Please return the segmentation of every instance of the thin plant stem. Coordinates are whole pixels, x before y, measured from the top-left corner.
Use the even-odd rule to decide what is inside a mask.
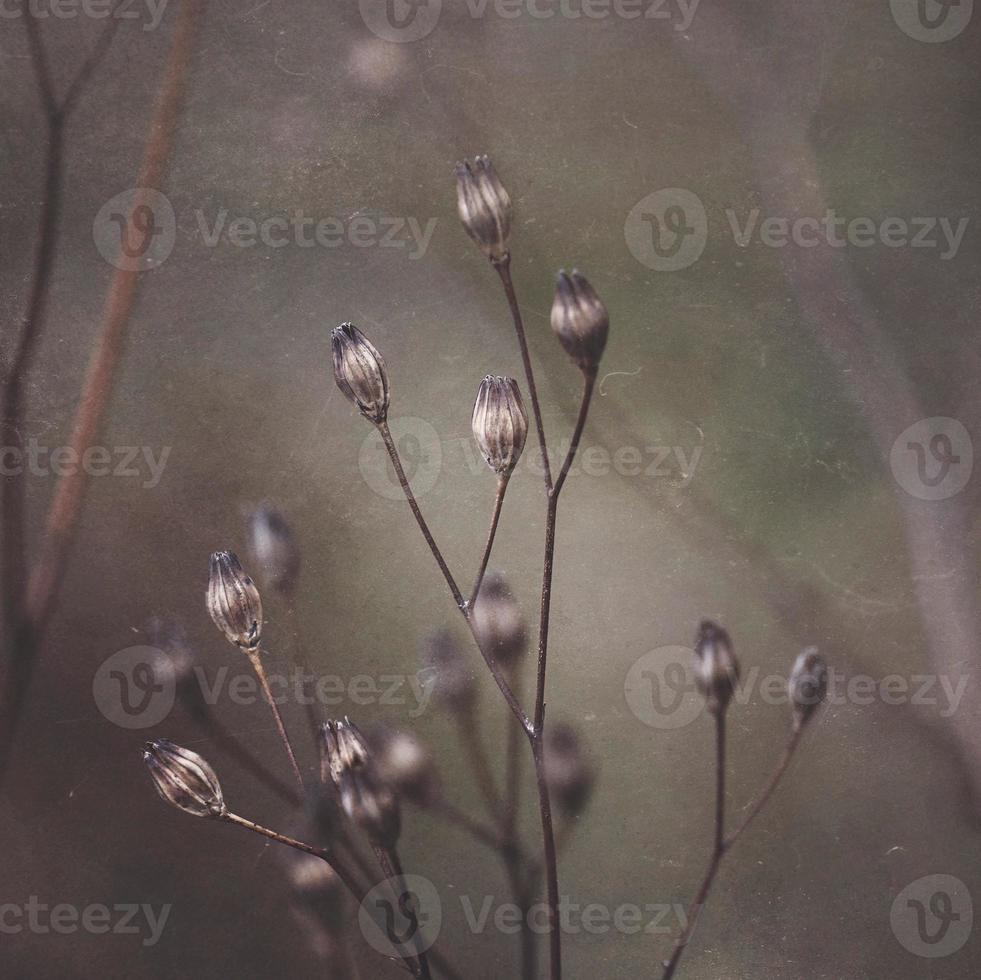
[[[302,795],[305,795],[305,784],[296,758],[295,753],[280,712],[272,693],[261,657],[265,651],[259,649],[246,651],[253,668],[259,680],[266,700],[273,715],[276,726],[288,756],[293,772]]]
[[[713,852],[708,868],[696,895],[687,911],[685,925],[675,942],[671,956],[664,964],[663,980],[669,980],[674,974],[697,924],[697,919],[706,901],[728,846],[724,836],[725,793],[726,713],[724,709],[716,713],[716,793],[715,828]]]
[[[555,537],[558,500],[576,454],[586,422],[596,381],[596,370],[583,370],[583,390],[578,417],[569,448],[558,477],[549,492],[546,520],[546,536],[539,635],[538,667],[534,722],[535,732],[541,734],[544,724],[545,702],[545,688],[550,617],[550,610],[554,561]]]
[[[357,879],[337,856],[329,849],[314,846],[279,833],[228,811],[219,819],[251,831],[284,845],[319,858],[328,865],[359,902],[364,900],[366,891]]]
[[[502,473],[498,479],[490,526],[484,551],[468,605],[471,610],[476,603],[491,554],[500,518],[505,495],[511,473]]]
[[[543,834],[546,881],[549,906],[551,980],[561,980],[561,935],[558,918],[559,897],[557,856],[548,788],[544,773],[544,741],[546,674],[557,511],[559,497],[575,457],[587,418],[596,379],[596,370],[583,370],[583,392],[577,421],[568,451],[558,477],[548,493],[545,549],[539,635],[538,666],[532,742],[535,761],[540,813]]]
[[[420,529],[444,577],[458,607],[462,610],[466,610],[466,602],[432,534],[415,498],[401,462],[400,454],[392,436],[387,421],[381,421],[377,426],[404,494]]]
[[[501,279],[509,305],[520,349],[538,437],[546,491],[551,491],[552,480],[541,409],[520,308],[518,304],[510,270],[511,258],[509,253],[502,262],[493,264]]]
[[[545,776],[544,763],[544,741],[540,732],[532,737],[532,744],[544,847],[543,852],[546,875],[546,887],[548,903],[550,962],[550,977],[554,980],[561,980],[561,933],[558,916],[559,896],[557,869],[557,855],[553,825],[550,796]]]
[[[403,915],[409,918],[413,916],[412,909],[407,910],[402,900],[401,883],[406,879],[397,851],[394,847],[388,848],[375,844],[373,848],[380,866],[391,887],[396,903]],[[432,980],[426,953],[419,948],[419,932],[417,928],[413,930],[412,943],[414,954],[414,959],[411,964],[413,974],[421,980]],[[405,961],[410,962],[408,956]]]
[[[711,863],[697,894],[688,911],[686,927],[676,941],[671,958],[665,962],[662,980],[670,980],[674,973],[695,928],[698,916],[705,902],[724,856],[746,830],[763,808],[787,771],[798,746],[803,732],[803,725],[795,724],[781,757],[769,779],[751,806],[749,811],[737,829],[727,836],[719,829],[720,816],[723,812],[723,802],[717,802],[716,846]],[[724,765],[725,737],[723,728],[717,753],[720,759],[720,771]],[[724,775],[719,775],[717,783],[717,797],[724,794]]]
[[[787,770],[798,747],[804,730],[802,725],[795,726],[786,745],[782,756],[767,783],[736,830],[731,833],[725,840],[725,847],[727,851],[746,830],[766,804]]]
[[[80,467],[72,477],[61,477],[51,507],[37,565],[26,575],[24,518],[25,474],[4,478],[0,519],[0,571],[3,577],[7,657],[9,662],[0,721],[0,782],[6,776],[15,737],[38,657],[43,630],[57,596],[86,483]],[[23,17],[48,129],[44,190],[38,246],[29,301],[17,350],[5,379],[2,431],[4,445],[20,445],[25,381],[33,360],[43,327],[51,283],[63,185],[63,146],[66,124],[85,87],[106,54],[122,20],[113,15],[58,104],[35,16]],[[201,0],[183,0],[144,154],[144,162],[137,181],[139,187],[157,187],[169,155]],[[110,287],[103,323],[74,421],[72,447],[81,458],[92,443],[106,403],[132,301],[126,302],[118,272]]]
[[[458,609],[466,621],[477,646],[506,702],[525,732],[530,736],[532,732],[532,724],[512,691],[502,670],[493,657],[485,648],[474,627],[467,605],[419,508],[404,470],[399,453],[386,422],[381,422],[377,427],[382,438],[403,492],[419,527],[448,585]]]
[[[284,845],[314,856],[322,860],[333,870],[359,903],[363,903],[367,894],[365,889],[334,853],[327,849],[314,846],[287,836],[232,813],[226,813],[219,819],[251,831]],[[400,958],[413,975],[423,980],[429,980],[428,966],[425,973],[420,972],[420,967],[412,957],[398,954]],[[457,976],[450,967],[449,976]]]
[[[142,272],[126,268],[117,268],[109,286],[99,335],[92,355],[74,419],[70,444],[77,458],[81,458],[94,443],[111,394],[113,378],[121,358],[126,330]],[[200,0],[184,0],[181,6],[169,57],[136,185],[138,192],[122,233],[122,240],[132,246],[146,247],[151,229],[139,229],[132,218],[141,206],[148,206],[145,193],[161,186],[176,126],[192,42],[201,6]],[[40,629],[46,622],[64,574],[87,483],[85,467],[78,467],[61,477],[56,487],[39,550],[39,557],[29,579],[26,600],[26,614],[35,628]]]

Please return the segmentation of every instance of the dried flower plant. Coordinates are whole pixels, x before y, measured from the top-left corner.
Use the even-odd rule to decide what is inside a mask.
[[[519,605],[501,576],[486,574],[508,484],[526,441],[529,423],[517,381],[488,374],[480,384],[472,414],[472,430],[480,452],[498,479],[490,526],[470,596],[461,591],[416,500],[388,424],[391,390],[384,357],[355,325],[344,322],[330,337],[336,385],[380,434],[406,500],[463,619],[514,720],[506,752],[507,782],[502,795],[477,731],[478,694],[472,669],[448,630],[436,632],[423,643],[422,661],[433,672],[433,699],[453,716],[487,806],[489,823],[473,817],[447,800],[432,755],[411,733],[382,730],[366,738],[348,718],[313,726],[320,751],[320,785],[306,786],[286,727],[269,689],[262,660],[262,604],[258,590],[232,552],[214,553],[206,605],[219,631],[249,657],[262,686],[300,790],[328,844],[314,847],[230,812],[212,767],[199,756],[164,739],[149,743],[143,755],[160,796],[185,812],[237,825],[285,845],[327,866],[296,864],[292,870],[299,907],[327,909],[314,941],[323,949],[338,951],[337,882],[362,902],[377,880],[358,843],[369,844],[400,911],[413,923],[415,912],[407,902],[399,850],[403,801],[460,827],[501,856],[518,907],[527,911],[544,875],[549,924],[548,977],[562,980],[562,952],[559,919],[558,849],[591,796],[597,774],[580,734],[564,724],[546,724],[545,704],[557,508],[583,433],[609,329],[609,313],[593,288],[578,271],[559,273],[551,317],[552,330],[583,376],[580,407],[567,454],[553,477],[534,374],[510,270],[511,199],[486,156],[457,166],[458,207],[463,226],[501,277],[521,354],[544,475],[545,533],[535,688],[530,712],[522,704],[519,669],[530,635]],[[828,667],[812,647],[795,662],[787,687],[793,712],[788,742],[777,767],[735,831],[725,834],[726,718],[739,682],[739,664],[727,630],[705,619],[695,637],[694,678],[716,727],[715,833],[709,866],[663,969],[663,980],[674,976],[723,859],[763,807],[789,766],[803,732],[826,694]],[[277,513],[262,508],[249,516],[253,552],[276,592],[292,594],[300,559],[289,527]],[[535,775],[542,840],[539,858],[522,838],[517,824],[521,739],[527,741]],[[424,949],[415,929],[407,942],[392,949],[412,976],[428,980],[433,967],[450,979],[461,976],[437,948]],[[521,980],[531,980],[537,973],[535,941],[526,923],[521,935]],[[207,707],[197,700],[190,706],[197,720],[207,723]]]

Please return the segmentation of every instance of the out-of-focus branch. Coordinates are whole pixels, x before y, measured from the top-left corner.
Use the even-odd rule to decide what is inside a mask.
[[[84,466],[59,479],[36,564],[27,578],[25,558],[23,476],[5,478],[2,511],[3,533],[2,560],[8,665],[0,726],[0,782],[6,773],[14,737],[37,658],[40,639],[54,605],[66,566],[87,483]],[[19,445],[23,402],[23,383],[37,348],[49,291],[60,202],[64,123],[109,45],[120,19],[114,18],[72,82],[63,103],[58,104],[35,18],[27,15],[26,24],[49,131],[45,194],[40,242],[25,327],[8,377],[4,401],[3,434],[12,436],[11,445]],[[76,413],[70,445],[79,459],[94,442],[111,394],[113,378],[121,356],[125,331],[135,298],[139,272],[117,269],[110,284],[102,321]],[[171,148],[201,0],[182,1],[137,183],[140,189],[156,189],[161,183]],[[133,214],[142,202],[139,194],[123,233],[125,243],[138,244],[144,234],[134,225]]]

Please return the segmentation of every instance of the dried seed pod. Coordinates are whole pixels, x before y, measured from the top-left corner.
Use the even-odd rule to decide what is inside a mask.
[[[609,315],[604,305],[586,279],[575,269],[568,275],[564,270],[559,273],[556,291],[551,313],[551,326],[565,350],[583,371],[595,371],[602,357],[607,341],[609,326]]]
[[[208,610],[214,623],[225,635],[230,642],[244,649],[255,649],[260,644],[262,623],[262,608],[260,596],[252,578],[245,573],[236,555],[230,551],[220,551],[212,554],[210,561],[210,573],[207,601]]]
[[[815,647],[808,647],[797,657],[788,682],[788,691],[794,713],[794,728],[799,729],[808,721],[826,697],[828,684],[828,666]]]
[[[143,752],[143,757],[158,792],[165,801],[195,816],[208,817],[222,817],[227,812],[217,777],[211,766],[200,756],[164,738],[147,743]]]
[[[467,160],[457,165],[458,212],[465,230],[490,260],[496,264],[502,264],[509,256],[509,239],[511,226],[512,208],[510,197],[498,177],[488,157],[484,155],[476,157],[472,165]]]
[[[254,510],[249,517],[250,545],[255,568],[262,579],[264,587],[270,587],[283,594],[289,594],[292,590],[300,567],[300,554],[292,531],[286,520],[278,511],[263,505]]]
[[[705,619],[700,625],[695,644],[696,661],[695,678],[698,689],[706,699],[709,711],[718,714],[725,711],[730,702],[739,679],[739,665],[734,653],[729,634],[720,626]]]
[[[524,448],[528,430],[528,421],[517,383],[513,378],[486,376],[480,384],[472,413],[472,431],[482,455],[493,471],[499,475],[509,475],[513,470]]]
[[[429,682],[432,686],[432,696],[434,701],[453,712],[462,715],[468,715],[473,709],[478,695],[476,679],[472,670],[449,631],[441,629],[424,638],[420,651],[420,660],[425,671],[431,675]]]
[[[418,738],[408,732],[383,728],[372,733],[371,744],[379,778],[391,787],[400,796],[421,807],[432,805],[440,796],[439,777],[431,754]]]
[[[492,573],[485,578],[472,611],[472,623],[483,648],[491,652],[497,661],[507,666],[512,664],[526,651],[528,638],[526,625],[519,606],[501,573]]]
[[[337,722],[331,721],[323,725],[324,768],[337,791],[342,808],[350,820],[362,829],[375,843],[387,848],[394,847],[400,834],[401,824],[398,800],[393,790],[378,777],[367,742],[355,725],[347,719]]]
[[[334,372],[337,385],[349,400],[357,406],[364,417],[376,424],[384,422],[387,417],[390,395],[388,378],[384,360],[379,352],[352,323],[344,323],[334,330],[331,337]]]
[[[583,810],[588,801],[595,783],[595,770],[587,758],[581,737],[573,727],[562,724],[546,727],[544,751],[544,775],[552,801],[569,816],[576,816]]]

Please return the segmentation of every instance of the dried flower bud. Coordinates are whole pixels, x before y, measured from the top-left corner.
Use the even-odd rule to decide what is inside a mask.
[[[472,413],[472,430],[481,453],[488,465],[499,475],[509,475],[513,470],[523,450],[528,430],[528,421],[516,380],[506,377],[486,376],[480,384]]]
[[[487,576],[482,585],[472,612],[472,623],[483,648],[491,652],[498,662],[508,666],[513,663],[526,651],[528,635],[526,625],[519,606],[502,575],[495,573]]]
[[[221,817],[227,812],[218,780],[214,770],[202,757],[191,751],[180,747],[165,738],[146,743],[143,755],[158,793],[165,801],[195,816],[208,817]]]
[[[799,729],[807,722],[825,698],[828,684],[828,666],[815,647],[809,647],[798,656],[792,669],[788,684],[788,690],[794,713],[794,727]]]
[[[370,421],[377,424],[386,421],[389,404],[389,383],[384,361],[380,353],[352,323],[343,323],[332,332],[332,350],[335,378],[338,386],[348,399],[358,407],[362,415]]]
[[[739,667],[729,635],[723,628],[705,619],[700,625],[695,644],[696,661],[695,678],[697,687],[705,698],[710,712],[717,714],[726,711],[739,679]]]
[[[457,165],[458,212],[463,226],[472,239],[495,264],[503,263],[509,256],[508,245],[510,233],[512,209],[510,197],[500,181],[488,157],[484,155],[476,157],[472,165],[467,161]]]
[[[361,733],[348,719],[338,722],[328,722],[323,727],[324,768],[337,791],[341,805],[349,819],[358,826],[377,844],[390,848],[397,842],[401,827],[398,799],[392,789],[379,779],[366,741]]]
[[[580,735],[569,725],[556,724],[545,729],[544,764],[544,774],[551,798],[570,817],[580,813],[587,803],[595,783],[595,771],[586,756]]]
[[[431,674],[432,696],[435,702],[456,713],[466,715],[472,711],[477,698],[477,686],[474,674],[451,634],[444,629],[428,635],[421,645],[420,660],[424,669]]]
[[[403,798],[421,807],[432,805],[440,796],[439,778],[432,755],[419,739],[411,733],[384,728],[372,733],[371,744],[379,778]]]
[[[291,528],[280,513],[266,506],[260,506],[249,516],[250,544],[254,565],[265,586],[285,594],[291,592],[299,570],[300,560],[299,551]]]
[[[609,327],[609,317],[606,308],[586,279],[574,269],[571,274],[560,271],[554,300],[551,312],[551,325],[559,340],[566,351],[584,371],[594,371],[598,366],[606,346]]]
[[[244,571],[236,555],[229,551],[220,551],[212,554],[210,561],[210,576],[207,597],[208,610],[214,623],[225,635],[230,642],[244,649],[254,649],[259,645],[262,625],[262,608],[260,596],[252,579]]]

